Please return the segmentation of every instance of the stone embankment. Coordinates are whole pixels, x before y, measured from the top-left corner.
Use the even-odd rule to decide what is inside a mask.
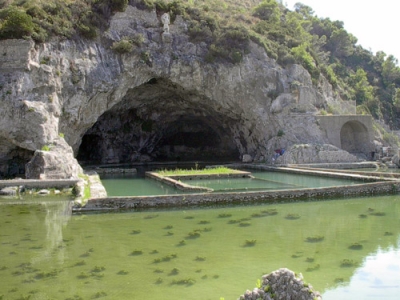
[[[251,291],[247,290],[244,294],[240,296],[238,300],[253,300],[257,299],[264,300],[270,300],[274,299],[279,300],[321,300],[322,298],[319,292],[315,291],[311,285],[305,282],[301,274],[301,273],[297,275],[289,269],[282,268],[262,277],[262,282],[260,282],[260,287],[255,288]]]
[[[288,190],[281,190],[257,192],[217,193],[207,193],[153,196],[110,197],[90,199],[84,206],[76,205],[73,210],[76,212],[127,209],[140,209],[163,208],[198,206],[203,206],[252,203],[271,203],[301,201],[307,201],[319,199],[326,199],[338,197],[347,197],[364,196],[382,194],[391,194],[400,192],[400,181],[384,181],[369,183],[336,187]]]

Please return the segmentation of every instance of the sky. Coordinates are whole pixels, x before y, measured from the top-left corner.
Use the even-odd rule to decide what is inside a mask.
[[[354,35],[358,40],[357,44],[361,45],[364,49],[371,50],[374,54],[378,51],[383,51],[388,55],[392,55],[400,61],[400,35],[397,33],[400,28],[400,0],[381,0],[377,1],[359,0],[283,0],[282,2],[288,9],[293,10],[294,4],[300,2],[312,8],[315,15],[321,18],[329,18],[333,21],[338,20],[344,22],[344,27],[346,31]]]

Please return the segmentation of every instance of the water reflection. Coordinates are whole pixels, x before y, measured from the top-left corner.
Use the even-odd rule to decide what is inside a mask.
[[[33,262],[36,263],[49,258],[54,252],[56,257],[58,261],[61,265],[64,261],[65,249],[62,245],[63,243],[63,230],[67,225],[72,215],[72,211],[73,201],[62,201],[50,202],[46,201],[41,203],[46,213],[44,222],[46,229],[46,236],[44,252],[43,250],[38,256],[33,259]]]
[[[362,267],[356,270],[349,283],[343,284],[333,289],[326,291],[323,296],[324,300],[337,299],[399,299],[400,291],[400,283],[399,279],[400,269],[400,240],[396,247],[391,247],[388,249],[380,249],[375,253],[368,255],[364,260]]]

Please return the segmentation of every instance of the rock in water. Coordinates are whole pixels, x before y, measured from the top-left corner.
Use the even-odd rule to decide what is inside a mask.
[[[318,300],[322,299],[320,293],[314,290],[311,284],[305,283],[301,274],[296,274],[292,271],[284,267],[269,274],[262,276],[262,284],[260,288],[254,288],[252,291],[248,290],[237,299],[240,300],[250,300],[257,299],[268,300],[272,299],[279,300]]]

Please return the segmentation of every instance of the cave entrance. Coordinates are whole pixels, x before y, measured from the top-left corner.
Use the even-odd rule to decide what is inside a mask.
[[[349,121],[344,124],[341,129],[340,134],[341,148],[353,154],[357,154],[366,153],[366,149],[369,144],[369,137],[368,130],[365,125],[358,121]]]
[[[119,164],[152,161],[237,161],[240,156],[233,130],[239,119],[197,92],[188,91],[166,79],[158,78],[153,78],[143,85],[130,89],[119,103],[99,117],[96,123],[84,134],[78,151],[77,158],[81,163],[100,164]]]
[[[0,179],[6,179],[20,177],[25,177],[25,172],[26,164],[31,160],[34,154],[34,151],[27,150],[14,145],[4,140],[0,141],[0,153],[6,153],[0,157]]]

